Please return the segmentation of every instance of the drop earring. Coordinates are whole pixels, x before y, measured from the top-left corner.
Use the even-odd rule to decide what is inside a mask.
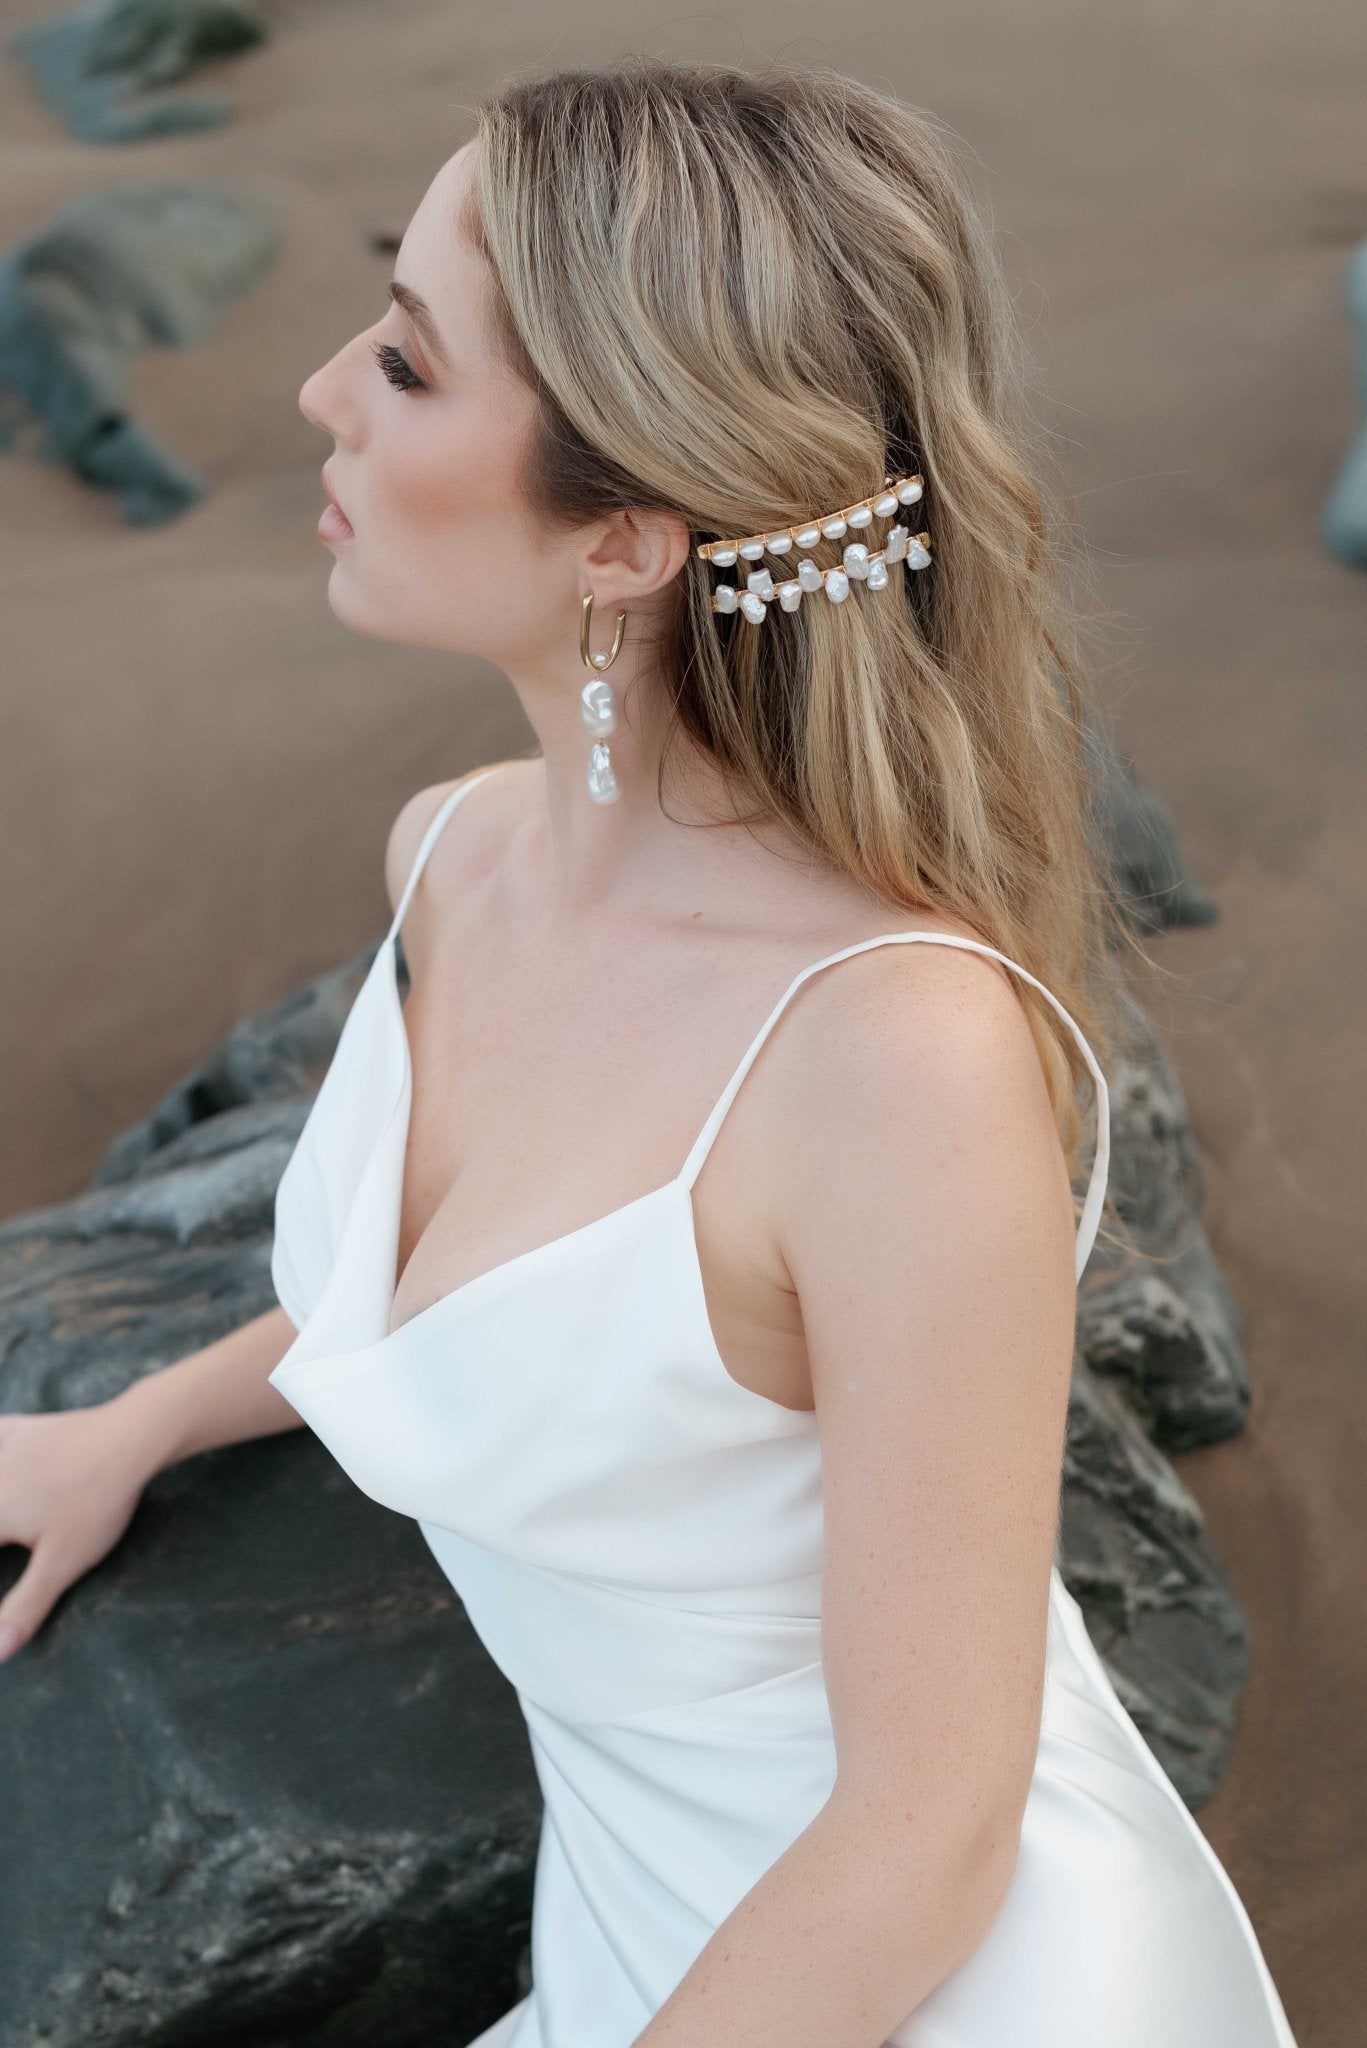
[[[589,640],[593,601],[589,592],[582,599],[580,645],[581,657],[592,678],[581,690],[581,715],[584,724],[596,738],[590,752],[586,785],[589,796],[595,803],[606,804],[616,801],[620,794],[620,786],[612,766],[606,737],[617,729],[616,692],[602,674],[615,659],[622,645],[626,614],[618,612],[614,638],[609,652],[590,653]]]

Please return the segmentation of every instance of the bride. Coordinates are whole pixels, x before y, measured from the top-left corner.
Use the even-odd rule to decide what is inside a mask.
[[[485,657],[507,673],[537,737],[535,754],[415,792],[395,818],[385,863],[394,915],[278,1190],[273,1268],[281,1306],[95,1409],[6,1420],[0,1435],[0,1528],[33,1556],[0,1610],[0,1647],[22,1649],[62,1592],[120,1538],[150,1473],[207,1447],[309,1424],[372,1497],[415,1519],[521,1700],[544,1797],[528,1995],[479,2039],[488,2048],[1293,2048],[1284,2013],[1236,1891],[1116,1696],[1054,1563],[1078,1276],[1096,1236],[1105,1189],[1116,929],[1088,842],[1081,689],[1057,551],[1020,402],[1017,340],[995,253],[937,124],[839,75],[637,62],[507,84],[477,107],[477,132],[440,167],[407,228],[382,313],[306,381],[299,403],[325,436],[330,606],[356,633]],[[400,1005],[394,948],[401,934],[411,984]]]

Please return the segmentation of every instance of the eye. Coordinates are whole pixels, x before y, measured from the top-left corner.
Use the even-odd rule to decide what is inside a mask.
[[[388,381],[396,388],[406,391],[424,390],[428,387],[415,373],[401,352],[390,343],[373,344],[372,351]]]

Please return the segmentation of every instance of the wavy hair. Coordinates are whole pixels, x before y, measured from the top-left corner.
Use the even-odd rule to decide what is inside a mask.
[[[887,475],[921,472],[933,565],[838,605],[810,600],[759,625],[711,610],[714,571],[691,551],[651,659],[673,702],[665,752],[686,732],[762,817],[775,817],[887,904],[952,913],[1051,987],[1107,1065],[1118,1043],[1112,947],[1126,935],[1088,834],[1093,802],[1078,640],[1060,572],[1062,520],[1025,426],[1023,350],[995,249],[939,123],[833,71],[738,68],[640,58],[505,83],[475,104],[478,167],[462,229],[491,267],[497,341],[541,403],[521,482],[531,503],[570,528],[622,506],[675,510],[696,541],[771,530],[871,493]],[[1080,1173],[1091,1081],[1066,1025],[1030,985],[1016,982],[1041,1054],[1070,1174]],[[839,542],[810,551],[822,568],[839,559]]]

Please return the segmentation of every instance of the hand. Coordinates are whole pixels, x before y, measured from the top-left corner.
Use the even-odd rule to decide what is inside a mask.
[[[143,1488],[160,1463],[137,1414],[113,1401],[63,1412],[0,1416],[0,1543],[20,1543],[32,1551],[28,1566],[0,1604],[0,1662],[30,1640],[62,1594],[113,1549],[129,1525]]]

